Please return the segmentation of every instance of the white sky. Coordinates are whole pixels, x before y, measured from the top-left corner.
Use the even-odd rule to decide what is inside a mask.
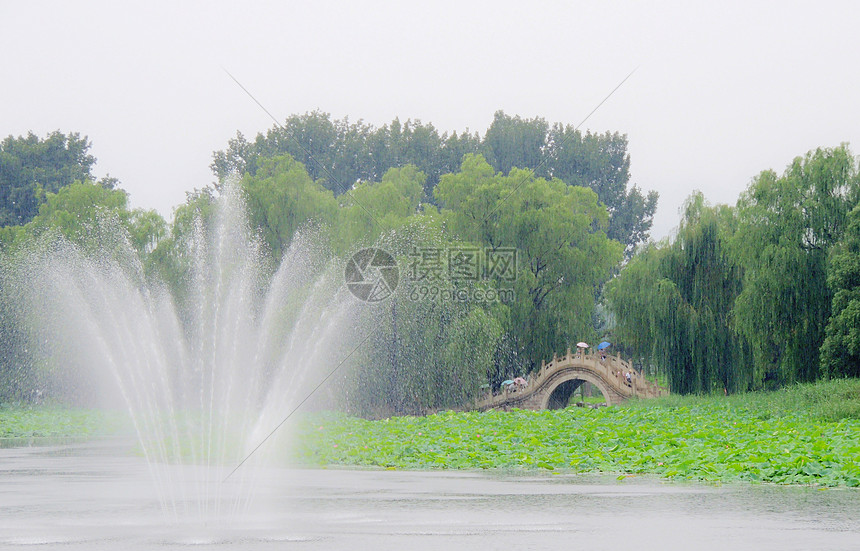
[[[221,70],[226,67],[278,118],[315,109],[381,126],[397,116],[431,122],[441,131],[470,129],[484,132],[496,111],[577,124],[635,67],[639,69],[583,127],[595,131],[617,131],[628,134],[633,183],[661,194],[653,236],[664,237],[679,221],[678,209],[692,190],[701,189],[710,201],[733,203],[755,174],[770,167],[781,173],[792,158],[816,147],[851,142],[860,154],[860,3],[850,2],[482,2],[419,3],[257,2],[53,2],[0,0],[0,135],[76,131],[91,138],[98,177],[108,173],[120,179],[134,207],[155,208],[168,217],[189,191],[211,183],[210,156],[240,130],[250,138],[272,126],[272,121]]]

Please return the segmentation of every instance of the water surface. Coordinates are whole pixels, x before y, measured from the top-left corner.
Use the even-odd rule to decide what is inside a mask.
[[[266,469],[258,482],[254,501],[244,514],[215,518],[169,518],[163,513],[145,461],[129,453],[133,444],[119,441],[0,449],[0,548],[77,549],[346,549],[449,550],[464,549],[556,549],[560,548],[685,550],[850,549],[860,548],[860,492],[846,489],[736,485],[721,486],[670,483],[648,478],[592,477],[544,473],[508,474],[473,472],[423,472],[323,469]]]

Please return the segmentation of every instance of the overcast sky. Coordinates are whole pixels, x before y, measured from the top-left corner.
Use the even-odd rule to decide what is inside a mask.
[[[627,133],[633,183],[661,194],[653,236],[665,237],[679,221],[678,209],[692,190],[702,190],[711,202],[734,203],[754,175],[769,167],[781,172],[793,158],[815,148],[849,142],[860,153],[860,4],[853,2],[557,2],[416,3],[412,2],[159,2],[53,2],[0,0],[0,135],[77,131],[91,139],[97,174],[119,177],[134,207],[155,208],[168,217],[189,191],[212,183],[211,155],[239,130],[250,138],[274,124],[221,69],[227,69],[278,118],[315,109],[381,126],[396,117],[432,122],[440,131],[485,130],[499,108],[511,114],[577,124],[634,68],[636,72],[586,123],[582,129]]]

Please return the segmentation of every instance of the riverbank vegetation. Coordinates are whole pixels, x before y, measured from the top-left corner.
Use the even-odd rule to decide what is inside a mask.
[[[117,178],[95,178],[89,141],[75,133],[5,138],[0,145],[0,402],[59,399],[65,394],[86,392],[91,385],[74,380],[43,350],[54,342],[32,332],[33,319],[15,287],[29,283],[5,278],[20,252],[49,248],[61,237],[87,253],[114,260],[151,288],[168,289],[180,319],[193,319],[192,267],[195,243],[211,236],[218,197],[228,184],[239,187],[247,209],[249,231],[259,239],[261,260],[271,275],[298,235],[311,234],[323,255],[341,264],[364,247],[380,247],[391,253],[400,269],[397,289],[379,309],[373,334],[349,356],[350,364],[337,373],[330,393],[347,413],[367,417],[413,414],[467,406],[487,385],[496,390],[504,380],[532,373],[545,361],[580,342],[613,342],[611,351],[630,359],[648,376],[666,382],[675,394],[732,394],[860,374],[860,167],[847,146],[817,149],[794,159],[782,173],[767,169],[755,177],[735,205],[711,205],[699,192],[690,196],[676,234],[658,243],[647,243],[658,196],[631,183],[626,135],[580,132],[569,125],[507,115],[500,110],[485,133],[440,133],[432,124],[398,119],[379,127],[318,112],[297,115],[251,140],[239,134],[213,156],[212,169],[219,182],[188,194],[169,222],[153,211],[131,209]]]
[[[26,439],[41,438],[65,438],[84,439],[104,435],[114,435],[121,428],[128,428],[123,415],[110,415],[102,411],[90,409],[74,409],[58,406],[35,406],[26,404],[0,405],[0,438]]]
[[[276,439],[281,460],[293,465],[317,467],[359,467],[413,469],[466,469],[541,470],[581,473],[609,473],[619,476],[652,475],[674,480],[737,481],[860,487],[860,379],[847,379],[795,385],[778,391],[745,393],[731,396],[677,396],[630,402],[621,406],[594,409],[575,407],[550,411],[443,412],[426,417],[400,416],[371,421],[334,412],[304,413],[282,429],[288,437]],[[57,407],[0,407],[0,438],[84,438],[129,433],[131,425],[122,416],[93,410],[70,410]]]
[[[539,367],[541,361],[581,340],[597,342],[604,328],[597,304],[601,287],[636,246],[647,238],[656,205],[657,193],[644,193],[630,181],[626,136],[616,133],[583,133],[568,125],[497,114],[483,137],[469,133],[440,133],[430,124],[396,120],[377,128],[316,112],[293,117],[250,142],[240,135],[215,155],[212,167],[219,182],[189,194],[169,224],[153,211],[132,210],[116,179],[96,181],[87,138],[56,133],[43,140],[35,136],[5,139],[0,146],[0,215],[0,251],[11,265],[19,252],[50,248],[59,236],[88,253],[113,260],[153,288],[168,288],[183,321],[198,307],[188,287],[199,280],[191,274],[196,243],[214,237],[215,205],[225,186],[238,186],[246,206],[250,232],[260,240],[260,263],[272,273],[299,234],[313,233],[314,246],[342,267],[351,255],[366,247],[382,247],[396,259],[399,270],[398,288],[378,314],[373,335],[350,358],[352,363],[337,380],[348,412],[370,416],[413,413],[459,407],[474,400],[484,384],[494,386]],[[49,336],[34,337],[30,309],[19,304],[16,287],[30,282],[6,279],[0,271],[0,401],[62,396],[70,387],[70,377],[45,376],[65,368],[43,351],[53,343]],[[29,201],[25,210],[16,207],[24,195]]]
[[[798,385],[778,391],[740,394],[733,396],[689,397],[675,396],[598,409],[572,407],[563,410],[541,411],[442,413],[425,417],[395,417],[372,421],[335,414],[306,415],[297,429],[294,447],[289,451],[291,459],[310,466],[360,466],[413,469],[543,469],[560,472],[613,473],[620,477],[650,474],[676,480],[737,481],[860,487],[860,380],[836,380],[807,385]]]
[[[642,249],[606,288],[605,296],[616,321],[614,336],[639,363],[664,371],[675,393],[740,392],[753,389],[773,388],[827,377],[860,377],[860,171],[856,160],[845,146],[817,150],[795,159],[781,175],[769,169],[756,176],[734,206],[710,204],[697,192],[688,201],[676,236]]]

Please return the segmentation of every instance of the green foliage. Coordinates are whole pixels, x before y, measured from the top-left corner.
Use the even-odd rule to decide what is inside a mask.
[[[23,227],[9,228],[5,235],[9,238],[4,247],[9,250],[16,249],[39,238],[60,236],[86,251],[108,251],[124,257],[130,247],[134,248],[145,263],[158,242],[167,233],[167,224],[159,214],[152,210],[128,210],[127,205],[127,194],[121,190],[107,188],[100,184],[84,181],[71,184],[62,188],[56,193],[47,193],[44,201],[39,208],[39,214]]]
[[[0,408],[0,438],[85,438],[113,434],[120,430],[128,428],[124,416],[95,410],[70,409],[57,406],[39,407],[6,405]]]
[[[633,185],[625,194],[617,205],[607,204],[610,214],[610,220],[607,236],[625,245],[625,258],[629,259],[634,253],[638,245],[647,241],[653,221],[653,217],[657,207],[658,193],[653,190],[644,195],[638,186]]]
[[[616,320],[615,339],[646,364],[655,363],[664,371],[673,392],[690,393],[746,390],[752,383],[746,343],[736,335],[731,323],[731,312],[735,299],[740,291],[740,269],[726,253],[726,240],[731,234],[734,222],[732,210],[724,206],[711,207],[706,204],[701,194],[694,194],[687,202],[684,218],[673,242],[647,248],[640,252],[606,288],[605,295]]]
[[[736,261],[744,267],[743,290],[736,300],[734,316],[737,329],[752,345],[757,374],[774,379],[779,383],[814,380],[820,375],[818,351],[824,340],[826,324],[830,316],[833,294],[827,283],[827,260],[830,248],[841,239],[849,210],[856,204],[858,182],[855,161],[845,146],[833,149],[819,149],[795,160],[781,177],[769,170],[758,176],[739,200],[737,209],[738,227],[732,239],[732,250]]]
[[[45,202],[39,207],[39,213],[28,226],[34,235],[50,230],[54,230],[73,243],[98,247],[98,243],[91,243],[91,237],[94,226],[98,223],[103,214],[114,213],[121,215],[124,221],[128,219],[127,196],[124,192],[117,190],[109,190],[90,182],[78,182],[62,188],[57,193],[48,195]]]
[[[75,182],[94,180],[91,170],[96,160],[89,152],[90,144],[86,137],[82,138],[76,132],[66,135],[56,131],[42,139],[31,133],[24,137],[14,138],[10,135],[0,143],[0,226],[11,226],[24,225],[37,215],[40,206],[46,199],[48,193],[56,193],[62,188]],[[116,179],[107,177],[98,183],[103,187],[111,189],[117,184]]]
[[[821,349],[821,362],[824,375],[828,377],[839,377],[843,376],[860,377],[860,204],[850,212],[844,239],[835,247],[828,266],[828,284],[833,293],[832,313],[826,328],[826,336]]]
[[[658,282],[662,277],[660,268],[664,263],[664,257],[669,254],[669,247],[665,243],[661,245],[650,244],[640,250],[624,267],[619,274],[606,284],[604,291],[604,298],[608,308],[612,313],[612,341],[626,354],[642,360],[648,365],[656,347],[662,337],[657,330],[655,319],[658,313],[656,309]]]
[[[19,322],[21,316],[13,300],[18,291],[8,284],[4,270],[0,270],[0,404],[11,400],[21,402],[35,398],[38,386],[32,365],[33,361],[28,352],[27,348],[29,340],[25,327]],[[4,257],[0,256],[0,261],[5,261]]]
[[[507,174],[515,167],[536,169],[544,162],[543,152],[546,146],[548,123],[543,118],[523,119],[518,116],[511,117],[502,111],[497,111],[492,122],[485,135],[484,142],[488,149],[488,157],[495,170]]]
[[[783,385],[796,381],[813,381],[822,375],[839,376],[857,373],[856,325],[860,318],[853,294],[858,249],[850,230],[841,245],[849,213],[859,194],[857,164],[845,146],[833,149],[819,149],[795,160],[781,177],[771,171],[762,172],[742,195],[736,208],[706,206],[700,193],[688,201],[685,216],[673,241],[643,249],[606,289],[606,298],[615,317],[617,341],[627,344],[631,352],[646,364],[654,363],[665,372],[675,393],[733,391]],[[828,339],[823,348],[826,326]]]
[[[191,278],[193,243],[203,239],[212,226],[213,201],[228,174],[237,174],[248,210],[250,229],[259,233],[275,265],[302,226],[317,224],[335,252],[345,255],[359,247],[400,240],[396,252],[405,262],[411,249],[428,244],[435,247],[468,246],[517,249],[521,262],[514,285],[517,299],[510,304],[402,301],[367,361],[382,380],[390,376],[394,411],[416,411],[451,406],[471,400],[481,384],[535,365],[579,339],[592,339],[595,295],[621,257],[622,246],[606,237],[622,204],[601,205],[601,194],[614,201],[625,196],[629,176],[626,137],[581,135],[569,128],[556,127],[554,135],[543,120],[512,119],[499,111],[484,140],[471,133],[440,134],[431,124],[395,120],[380,129],[317,112],[295,116],[250,144],[239,134],[224,152],[215,153],[213,168],[222,180],[217,186],[190,193],[186,204],[176,209],[170,228],[155,212],[129,211],[125,193],[111,189],[113,179],[94,186],[87,177],[93,159],[85,155],[89,144],[75,135],[60,146],[80,152],[81,182],[45,192],[40,213],[24,228],[4,228],[0,234],[5,243],[20,244],[37,235],[62,235],[86,250],[108,248],[118,254],[130,244],[142,255],[141,275],[164,283],[173,293],[181,312],[189,308],[187,292]],[[562,172],[598,193],[555,178],[538,177],[519,166]],[[504,165],[499,173],[475,153],[482,151]],[[648,201],[641,200],[642,213],[631,215],[647,226]],[[446,202],[441,215],[431,206],[438,196]],[[480,284],[496,290],[502,283],[497,277]],[[458,392],[451,392],[443,381],[458,381]],[[434,194],[437,183],[444,179],[448,190]],[[475,284],[444,281],[451,289]],[[29,155],[44,143],[31,139]]]
[[[533,169],[539,177],[560,179],[568,184],[592,189],[609,212],[608,236],[624,244],[626,258],[631,257],[637,244],[647,240],[656,208],[658,195],[653,190],[645,196],[637,186],[628,187],[630,158],[627,152],[627,137],[617,133],[594,134],[590,132],[583,134],[570,125],[554,124],[551,128],[543,118],[527,119],[509,116],[498,110],[484,140],[484,150],[494,169],[507,174],[515,167]]]
[[[350,193],[340,196],[340,212],[338,218],[338,250],[346,250],[357,244],[372,244],[384,233],[396,230],[409,222],[409,218],[417,214],[419,206],[424,198],[424,184],[427,176],[411,164],[400,168],[391,168],[383,176],[381,182],[363,182],[355,185]]]
[[[141,252],[145,258],[155,249],[160,241],[167,236],[168,228],[167,223],[156,210],[151,210],[135,209],[130,214],[128,221],[128,229],[130,241],[135,250]]]
[[[513,169],[508,175],[496,174],[483,157],[466,155],[459,173],[444,175],[435,191],[442,213],[449,216],[453,230],[464,239],[492,249],[514,247],[519,255],[515,286],[516,300],[510,307],[510,324],[506,327],[529,371],[540,365],[540,361],[582,339],[592,339],[596,336],[591,323],[596,293],[621,259],[621,245],[606,237],[607,214],[592,190],[568,185],[561,181],[536,178],[531,171]]]
[[[413,165],[427,176],[423,183],[425,200],[435,203],[434,188],[444,175],[457,172],[465,155],[483,154],[495,171],[509,174],[513,168],[533,169],[538,177],[559,179],[570,185],[592,188],[609,212],[608,235],[624,244],[626,256],[630,257],[637,244],[647,240],[656,208],[657,194],[652,191],[645,196],[637,186],[629,186],[629,159],[626,136],[608,132],[604,134],[581,133],[569,125],[556,124],[551,128],[543,118],[524,119],[497,112],[483,139],[472,133],[439,133],[433,125],[411,120],[402,123],[397,119],[379,129],[363,122],[350,123],[348,119],[332,120],[329,114],[316,111],[289,117],[283,125],[272,129],[250,142],[240,134],[229,142],[226,150],[214,153],[211,167],[221,182],[231,175],[256,174],[266,158],[288,154],[305,165],[312,179],[338,195],[344,194],[359,183],[380,181],[389,169]]]
[[[860,487],[860,419],[825,420],[807,413],[836,387],[850,387],[854,393],[854,404],[860,403],[860,388],[856,382],[841,381],[834,385],[797,387],[780,393],[743,395],[732,398],[678,398],[639,402],[626,407],[592,409],[582,408],[537,412],[527,411],[471,413],[446,412],[426,417],[401,417],[369,421],[332,414],[307,415],[296,432],[299,444],[288,451],[291,460],[312,465],[371,466],[420,469],[541,469],[593,473],[652,474],[667,478],[731,482],[739,481]]]
[[[350,380],[350,389],[347,393],[347,411],[367,417],[379,417],[405,413],[420,414],[470,403],[481,393],[481,387],[492,369],[494,352],[502,335],[501,323],[481,307],[444,301],[414,300],[399,297],[386,304],[387,315],[380,317],[381,330],[374,333],[358,369]]]
[[[452,240],[442,217],[432,209],[403,219],[401,226],[383,236],[375,244],[398,254],[398,263],[403,268],[397,294],[389,298],[375,318],[379,324],[378,330],[354,358],[356,363],[346,384],[346,409],[355,414],[371,417],[408,413],[418,414],[473,402],[495,367],[495,352],[502,339],[505,304],[484,304],[469,300],[455,300],[450,296],[421,294],[422,285],[428,284],[444,292],[460,290],[468,297],[480,283],[451,279],[445,270],[438,279],[427,281],[409,275],[414,251],[424,248],[441,251],[469,244]],[[421,189],[416,180],[408,180],[417,191]]]
[[[807,414],[816,422],[826,421],[833,422],[844,420],[860,420],[860,379],[831,379],[810,383],[800,383],[789,385],[774,391],[757,391],[741,393],[725,396],[716,395],[700,396],[675,394],[654,399],[628,402],[626,407],[639,408],[687,408],[710,407],[715,404],[722,404],[731,409],[755,411],[758,416],[762,418],[793,416],[799,414]]]
[[[280,259],[298,228],[311,221],[321,224],[331,224],[334,219],[337,208],[337,204],[333,194],[319,183],[312,180],[302,164],[297,162],[289,156],[277,156],[260,160],[260,166],[254,175],[246,174],[240,183],[245,193],[250,222],[253,227],[260,229],[263,238],[270,250],[274,259]]]
[[[62,188],[56,193],[47,193],[37,215],[24,226],[7,227],[0,239],[9,239],[3,244],[0,265],[29,260],[28,255],[53,247],[58,237],[62,238],[85,252],[96,252],[100,255],[109,255],[132,276],[142,279],[149,264],[150,254],[158,241],[166,232],[166,222],[154,211],[128,210],[126,193],[87,181],[75,182]],[[12,282],[6,279],[5,266],[0,266],[0,355],[0,399],[12,399],[26,401],[42,399],[55,392],[64,392],[63,384],[50,380],[50,368],[35,358],[35,350],[39,347],[29,329],[29,314],[14,305],[13,293],[20,292],[21,281]]]
[[[240,176],[246,173],[255,175],[264,158],[287,154],[300,161],[307,169],[312,179],[338,195],[345,193],[357,182],[379,182],[389,169],[413,165],[427,175],[425,195],[432,199],[432,189],[442,174],[456,170],[464,154],[479,151],[480,141],[477,135],[466,132],[440,135],[433,125],[411,120],[401,123],[398,118],[378,129],[362,121],[350,123],[348,119],[332,120],[328,113],[315,111],[301,115],[292,115],[283,124],[257,136],[253,143],[248,141],[240,134],[230,141],[226,150],[214,153],[211,167],[221,181],[234,173]]]
[[[160,239],[155,247],[147,257],[146,266],[149,277],[164,283],[172,293],[181,312],[193,306],[188,303],[188,285],[192,277],[191,270],[193,261],[192,254],[194,240],[201,237],[203,232],[212,226],[215,214],[215,192],[210,187],[187,193],[186,202],[175,209],[173,221],[166,236]]]

